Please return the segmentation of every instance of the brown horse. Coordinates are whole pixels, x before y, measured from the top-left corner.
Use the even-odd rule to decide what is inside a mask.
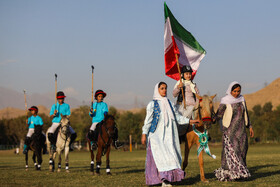
[[[101,157],[105,155],[106,153],[106,171],[107,175],[111,175],[109,162],[110,164],[109,156],[114,135],[115,135],[115,125],[116,125],[114,117],[111,115],[106,115],[103,121],[99,127],[99,132],[97,144],[98,146],[96,157],[96,174],[99,175],[100,175],[101,162]],[[91,147],[91,144],[89,139],[88,138],[88,143],[91,154],[91,170],[94,176],[94,153]]]
[[[213,123],[212,116],[214,114],[213,105],[213,99],[216,95],[211,96],[205,95],[202,97],[198,95],[196,95],[196,96],[199,101],[196,106],[194,110],[194,119],[198,119],[201,121],[199,125],[195,126],[197,130],[203,133],[205,129],[209,129],[210,128],[212,123]],[[199,141],[199,137],[197,136],[193,130],[192,126],[190,125],[186,133],[185,138],[185,153],[183,165],[183,169],[184,171],[188,164],[188,160],[189,152],[194,143],[196,143],[197,147],[197,149],[200,145]],[[203,157],[203,151],[201,151],[198,157],[199,160],[200,174],[201,181],[205,182],[209,182],[208,181],[205,177],[204,173],[204,169],[203,164],[204,166]]]

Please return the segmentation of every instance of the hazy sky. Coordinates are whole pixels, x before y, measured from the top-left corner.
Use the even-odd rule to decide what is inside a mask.
[[[50,0],[46,1],[28,0],[0,0],[0,86],[11,88],[20,92],[25,89],[30,93],[43,93],[54,92],[54,74],[58,73],[58,88],[65,91],[67,95],[88,102],[91,98],[91,65],[95,65],[94,78],[94,90],[103,89],[108,95],[105,101],[110,105],[129,105],[133,106],[137,98],[138,104],[145,105],[152,99],[154,85],[161,80],[169,84],[169,98],[172,98],[171,91],[176,81],[164,75],[164,14],[163,7],[164,1],[157,0],[125,1],[108,0],[104,1]],[[219,98],[223,96],[230,82],[236,80],[242,84],[242,93],[246,94],[254,92],[262,88],[266,82],[269,83],[279,77],[280,66],[279,62],[280,40],[280,1],[276,0],[243,0],[231,1],[213,0],[209,1],[201,0],[171,0],[166,2],[176,18],[186,29],[192,33],[207,52],[206,56],[202,61],[195,80],[202,94],[211,93],[218,93]]]

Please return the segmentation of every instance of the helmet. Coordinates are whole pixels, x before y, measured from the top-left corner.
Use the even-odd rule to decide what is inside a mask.
[[[62,99],[66,97],[64,94],[64,92],[60,91],[58,92],[57,93],[57,99]]]
[[[34,110],[34,111],[38,112],[38,108],[35,106],[33,106],[28,109],[30,111]]]
[[[104,95],[103,96],[103,98],[105,98],[107,94],[102,90],[97,90],[95,93],[95,98],[100,94]]]
[[[192,66],[186,65],[182,67],[181,73],[190,72],[192,73],[193,71],[191,67]]]

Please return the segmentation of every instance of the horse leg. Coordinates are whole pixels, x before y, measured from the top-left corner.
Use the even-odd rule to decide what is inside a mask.
[[[204,170],[204,166],[203,155],[203,151],[201,151],[198,157],[199,161],[200,173],[200,178],[202,182],[209,182],[205,177]],[[201,145],[198,143],[198,139],[197,141],[197,148]]]
[[[96,171],[97,175],[100,175],[101,162],[102,150],[102,146],[98,146],[98,150],[96,156]]]
[[[190,132],[186,134],[185,147],[185,153],[184,155],[183,168],[182,168],[185,172],[185,169],[188,165],[188,159],[190,150],[193,145],[193,143],[194,143],[192,134],[191,133],[193,132]]]
[[[65,168],[67,173],[69,173],[69,155],[70,143],[68,142],[70,142],[69,140],[66,144],[65,149]]]
[[[41,148],[39,148],[37,154],[38,168],[38,170],[41,170],[42,158],[42,152]]]
[[[109,146],[106,153],[106,171],[107,175],[111,175],[110,168],[110,162],[109,157],[111,146]]]
[[[88,142],[89,148],[91,155],[91,162],[90,171],[93,172],[94,175],[94,153],[92,149],[91,148],[91,144],[89,140]]]
[[[36,157],[35,151],[36,153],[36,148],[33,153],[32,159],[33,159],[35,170],[37,170],[37,166]]]
[[[28,150],[27,153],[25,155],[26,166],[25,167],[26,171],[28,171]]]
[[[61,170],[61,152],[62,150],[61,149],[57,147],[57,151],[58,161],[58,168],[57,172],[60,172]]]

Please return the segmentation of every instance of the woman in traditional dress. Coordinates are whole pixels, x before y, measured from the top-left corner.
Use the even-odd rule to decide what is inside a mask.
[[[181,169],[181,159],[182,161],[177,127],[177,123],[183,125],[194,124],[199,123],[199,120],[190,120],[187,118],[182,116],[177,112],[174,109],[170,102],[166,97],[167,89],[167,83],[161,82],[155,86],[153,100],[148,104],[146,116],[142,130],[143,131],[141,141],[145,145],[147,143],[146,172],[145,170],[146,178],[146,185],[153,185],[162,183],[162,186],[171,186],[170,182],[175,182],[180,181],[184,178],[185,174]]]
[[[246,127],[250,129],[250,136],[253,137],[254,135],[253,129],[249,119],[248,113],[244,97],[240,95],[241,91],[241,85],[235,81],[230,84],[226,93],[227,95],[221,99],[221,102],[217,111],[215,119],[220,121],[221,127],[223,134],[223,147],[221,157],[221,167],[215,170],[214,172],[219,181],[230,181],[240,179],[245,179],[250,177],[250,173],[247,167],[246,162],[246,158],[248,147],[248,140],[246,132]]]

